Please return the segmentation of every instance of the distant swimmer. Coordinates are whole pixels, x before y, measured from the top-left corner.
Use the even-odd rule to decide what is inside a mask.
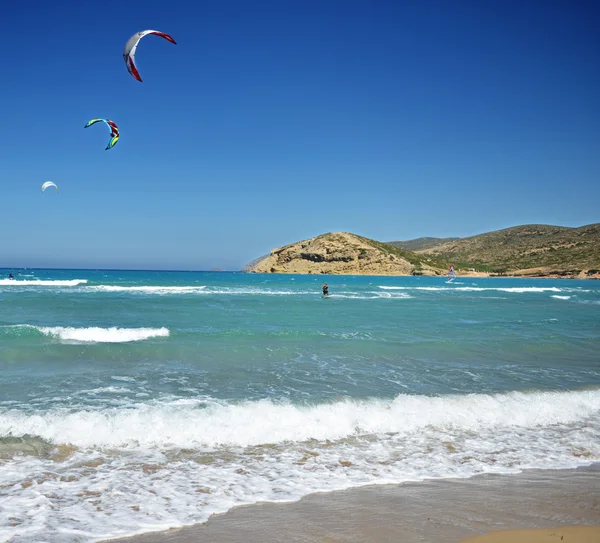
[[[323,296],[329,296],[328,287],[327,283],[324,283],[322,287]]]
[[[13,276],[12,272],[10,272],[8,278],[10,280],[14,280],[14,276]]]

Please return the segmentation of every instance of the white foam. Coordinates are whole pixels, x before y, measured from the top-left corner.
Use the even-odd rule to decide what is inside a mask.
[[[207,294],[232,295],[270,295],[274,296],[295,295],[312,295],[321,294],[320,288],[315,290],[310,291],[281,290],[283,289],[264,289],[249,287],[234,288],[232,287],[210,287],[206,292]]]
[[[572,297],[570,296],[552,295],[552,298],[564,300],[568,300]]]
[[[43,334],[49,336],[65,341],[92,343],[120,343],[125,342],[140,341],[155,337],[168,337],[170,332],[167,328],[124,328],[112,327],[108,328],[92,327],[83,328],[65,327],[47,327],[31,326]]]
[[[360,299],[364,300],[381,299],[385,298],[390,299],[408,299],[413,297],[408,294],[403,292],[399,293],[381,292],[376,292],[372,293],[359,294],[349,293],[329,294],[329,298],[352,299]]]
[[[248,287],[229,287],[209,286],[205,285],[199,286],[194,285],[178,286],[131,286],[109,285],[92,285],[85,288],[86,292],[116,292],[163,295],[170,294],[202,294],[211,295],[215,294],[222,295],[248,295],[255,296],[259,295],[270,296],[280,296],[315,295],[320,294],[320,289],[302,291],[283,289],[271,289]]]
[[[135,382],[136,380],[135,378],[128,376],[121,376],[113,375],[115,376],[111,376],[111,379],[118,381],[131,382]]]
[[[124,292],[150,294],[184,294],[189,293],[200,292],[207,287],[205,286],[129,286],[107,285],[98,285],[94,286],[90,286],[85,289],[88,291],[111,292]]]
[[[42,286],[63,287],[78,286],[87,283],[88,281],[84,279],[62,280],[23,280],[17,279],[13,280],[5,279],[0,279],[0,286],[22,287],[33,286]]]
[[[471,291],[476,292],[491,291],[512,292],[516,293],[541,292],[561,292],[564,290],[556,287],[423,287],[419,286],[415,287],[411,286],[379,286],[379,288],[387,290],[410,290],[433,291]]]
[[[328,337],[332,337],[340,339],[353,340],[374,340],[373,336],[367,332],[351,332],[329,333],[317,332],[318,335]]]
[[[88,394],[93,395],[109,393],[114,394],[124,394],[133,392],[129,389],[124,387],[106,386],[108,387],[100,387],[95,389],[83,390],[80,391],[76,394]]]
[[[390,401],[347,401],[309,406],[282,405],[267,401],[232,404],[212,400],[155,402],[119,409],[38,412],[34,414],[12,409],[0,409],[0,437],[39,436],[55,444],[75,444],[81,447],[74,455],[62,460],[25,455],[6,460],[0,473],[0,506],[5,518],[17,518],[19,538],[14,540],[15,527],[0,522],[0,540],[61,542],[94,541],[196,523],[241,504],[297,500],[308,493],[337,490],[369,484],[389,484],[440,477],[468,477],[484,472],[507,473],[533,467],[555,469],[585,465],[600,460],[600,390],[569,392],[539,392],[437,397],[401,395]]]
[[[322,297],[320,289],[312,290],[289,290],[249,288],[235,288],[213,287],[209,287],[203,292],[207,294],[232,295],[241,295],[288,296],[297,296]],[[337,290],[329,294],[329,298],[362,299],[401,298],[410,298],[411,296],[405,293],[392,293],[368,291],[369,292],[363,292],[343,290]]]
[[[235,404],[205,401],[203,408],[178,402],[139,404],[133,409],[71,412],[57,410],[31,416],[15,411],[7,411],[0,415],[0,435],[36,435],[56,443],[66,443],[84,447],[164,447],[215,446],[226,445],[245,446],[311,440],[337,440],[360,434],[395,433],[404,435],[430,428],[477,431],[483,428],[504,427],[534,428],[539,425],[571,424],[600,414],[600,390],[573,392],[514,392],[505,394],[431,397],[427,396],[401,395],[394,400],[348,401],[304,407],[288,404],[275,404],[268,400]]]
[[[108,285],[94,285],[86,288],[86,291],[107,292],[123,292],[149,294],[188,294],[192,293],[205,294],[236,295],[286,295],[315,294],[315,291],[300,291],[273,289],[266,289],[247,287],[218,287],[214,286],[208,287],[205,285],[200,286],[196,285],[176,286],[130,286]]]

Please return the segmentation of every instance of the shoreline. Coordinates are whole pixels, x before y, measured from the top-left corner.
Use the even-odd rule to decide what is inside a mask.
[[[545,279],[568,280],[600,280],[600,273],[590,274],[582,272],[578,274],[568,274],[564,275],[550,272],[546,273],[536,272],[522,273],[518,273],[519,270],[498,274],[493,272],[463,271],[459,269],[457,272],[456,279],[465,278],[483,278],[506,279]],[[238,273],[253,275],[278,276],[294,275],[311,276],[339,276],[362,277],[417,277],[440,278],[447,278],[446,274],[420,274],[416,273],[410,274],[405,274],[343,273],[305,272],[307,273],[278,271],[272,272],[266,272],[246,271],[242,270]]]
[[[457,274],[456,279],[465,278],[483,278],[506,279],[544,279],[567,280],[600,280],[600,275],[588,276],[571,275],[567,276],[550,274],[546,275],[528,275],[524,274],[520,275],[510,274],[499,275],[486,272],[473,272]],[[346,276],[355,277],[418,277],[445,278],[445,275],[431,275],[409,274],[402,275],[398,274],[393,275],[387,274],[378,275],[376,274],[353,274],[331,273],[319,273],[275,272],[271,273],[255,272],[243,272],[248,274],[272,276],[298,275],[313,276],[337,276],[342,277]]]
[[[207,522],[160,532],[153,532],[126,538],[106,539],[102,543],[278,543],[282,541],[302,543],[366,542],[373,543],[403,542],[457,543],[476,536],[472,543],[511,541],[535,541],[534,536],[562,529],[570,536],[565,542],[585,542],[590,532],[595,539],[600,532],[600,463],[585,467],[562,470],[530,470],[517,474],[485,474],[466,479],[442,479],[391,485],[371,485],[335,492],[310,494],[298,501],[285,503],[260,503],[235,507],[225,513],[212,516]],[[521,530],[517,533],[496,534],[500,530]],[[580,526],[596,526],[583,531]]]

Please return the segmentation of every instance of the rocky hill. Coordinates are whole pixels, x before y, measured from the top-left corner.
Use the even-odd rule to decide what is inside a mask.
[[[600,268],[600,222],[577,228],[563,227],[548,225],[527,225],[514,227],[448,242],[420,250],[419,253],[454,263],[459,268],[474,268],[485,271],[515,275],[544,276],[592,276],[597,275]]]
[[[245,267],[246,271],[257,273],[338,274],[359,275],[441,275],[446,273],[446,264],[436,257],[421,255],[384,243],[345,232],[337,232],[326,234],[275,249],[265,258],[260,258]]]

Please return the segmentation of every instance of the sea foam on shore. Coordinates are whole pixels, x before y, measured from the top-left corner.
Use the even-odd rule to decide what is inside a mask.
[[[468,537],[487,534],[496,530],[542,528],[568,526],[595,526],[594,530],[566,530],[565,543],[585,543],[593,541],[580,538],[600,533],[600,464],[584,468],[557,471],[531,470],[515,475],[482,475],[469,479],[437,480],[399,485],[370,486],[339,492],[313,494],[293,504],[278,504],[266,503],[235,508],[225,514],[213,516],[208,522],[190,527],[111,541],[121,543],[299,543],[321,543],[326,542],[367,543],[457,543]],[[481,543],[509,542],[520,543],[537,541],[515,538],[520,534],[509,534],[506,539],[480,539]],[[561,538],[549,538],[548,543],[558,542]]]

